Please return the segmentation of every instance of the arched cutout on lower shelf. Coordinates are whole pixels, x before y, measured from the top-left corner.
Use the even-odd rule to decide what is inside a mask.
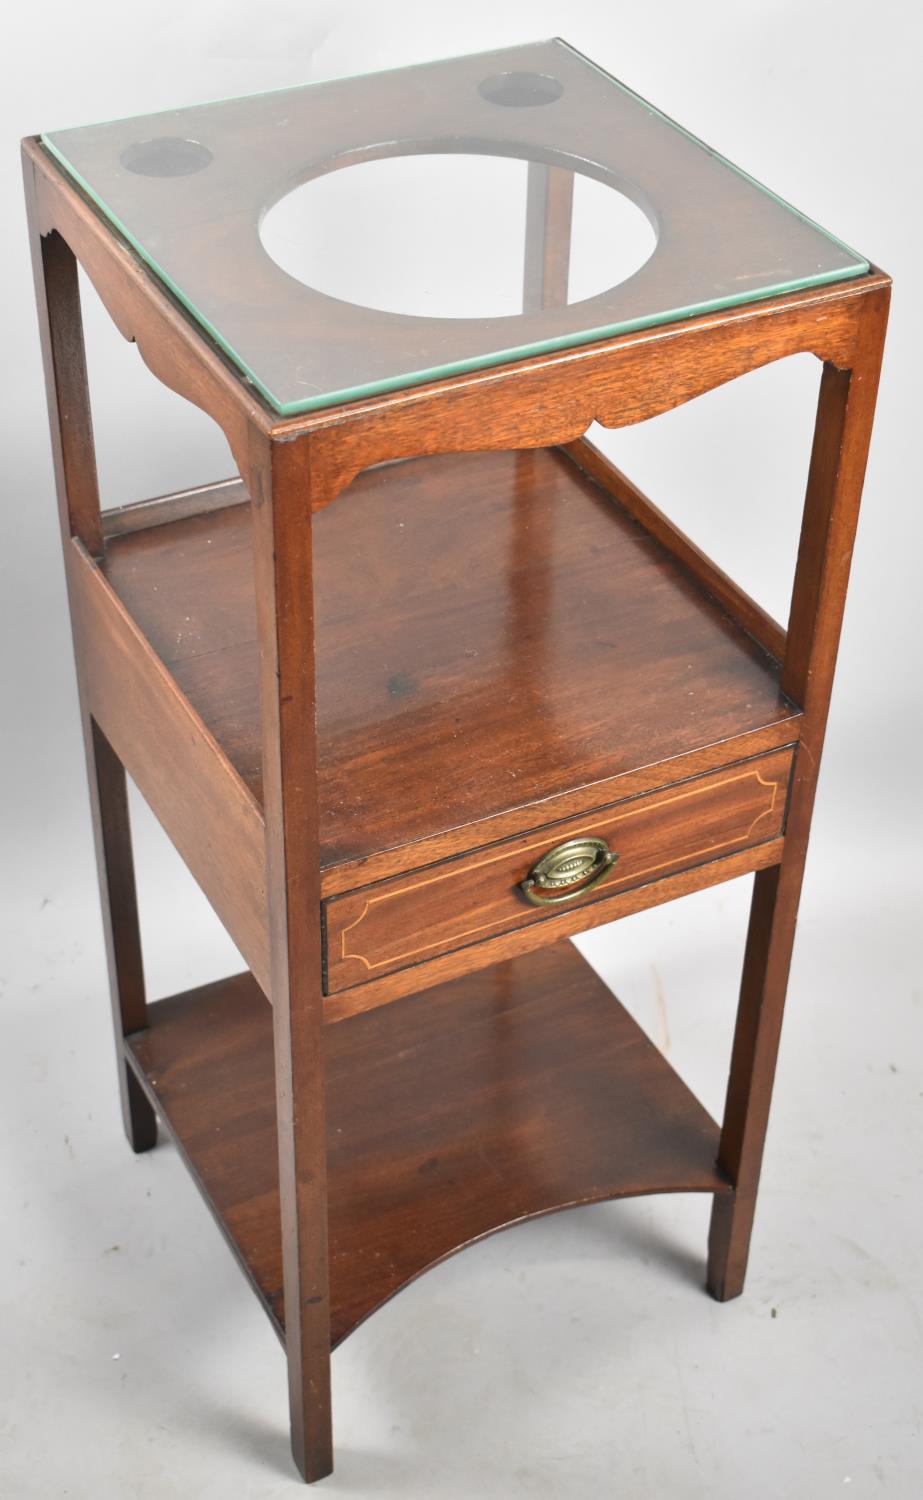
[[[469,1244],[510,1225],[572,1206],[656,1192],[729,1193],[732,1187],[715,1164],[719,1127],[569,942],[564,942],[466,976],[329,1028],[327,1077],[331,1343],[337,1345],[376,1309],[425,1271]],[[150,1006],[151,1026],[128,1041],[131,1060],[279,1332],[284,1337],[271,1010],[248,974]]]

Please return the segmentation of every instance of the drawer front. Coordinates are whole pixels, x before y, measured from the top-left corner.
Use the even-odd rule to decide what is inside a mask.
[[[333,993],[451,951],[647,883],[777,837],[784,823],[793,748],[788,747],[562,822],[329,899],[325,904],[327,993]],[[531,892],[539,898],[567,896],[566,903],[532,905],[521,886],[545,854],[570,840],[603,841],[573,852],[574,868],[587,868],[589,881],[572,896],[567,885],[542,886],[541,865]],[[552,860],[551,879],[566,880],[571,860]],[[607,868],[605,848],[616,858]]]

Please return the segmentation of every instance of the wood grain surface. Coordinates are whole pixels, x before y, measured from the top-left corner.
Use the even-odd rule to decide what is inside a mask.
[[[326,989],[331,993],[514,929],[546,921],[564,909],[559,906],[536,907],[528,903],[519,886],[537,860],[553,846],[577,838],[602,838],[618,860],[602,882],[568,906],[572,912],[696,864],[713,861],[737,850],[776,839],[783,830],[792,750],[785,749],[676,784],[667,789],[490,845],[471,854],[364,887],[325,903]]]
[[[82,650],[88,696],[94,719],[161,823],[264,988],[269,989],[269,944],[267,923],[264,820],[262,810],[102,575],[78,542],[69,543],[73,614],[78,643]]]
[[[356,494],[317,518],[314,545],[320,853],[328,895],[612,800],[628,795],[794,739],[798,710],[778,690],[778,667],[664,548],[564,456],[540,452],[427,459],[373,470],[356,483]],[[111,539],[106,551],[106,577],[256,798],[262,795],[258,662],[250,519],[246,508],[231,508]]]
[[[335,1346],[378,1305],[429,1266],[494,1229],[567,1206],[641,1193],[668,1191],[729,1192],[729,1184],[714,1165],[718,1127],[572,946],[566,943],[438,988],[328,1030],[326,1041],[331,1309],[331,1340]],[[276,1324],[284,1327],[270,1013],[250,976],[243,975],[150,1006],[150,1027],[128,1040],[129,1056]]]

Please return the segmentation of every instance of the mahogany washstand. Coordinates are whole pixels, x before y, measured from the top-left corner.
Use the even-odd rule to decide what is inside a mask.
[[[706,1283],[719,1300],[739,1295],[743,1284],[805,856],[889,305],[889,279],[562,43],[555,41],[27,139],[24,160],[61,520],[86,739],[126,1133],[137,1152],[153,1147],[159,1118],[171,1134],[287,1349],[295,1462],[307,1480],[331,1471],[330,1350],[371,1312],[426,1267],[493,1229],[563,1207],[645,1192],[698,1191],[714,1195]],[[638,423],[769,362],[808,350],[824,365],[788,629],[784,631],[586,440],[588,426]],[[345,252],[327,253],[327,288],[293,276],[260,217],[304,182],[317,194],[312,230],[330,227],[320,207],[371,163],[419,161],[475,158],[500,187],[492,210],[520,234],[518,303],[469,317],[342,295],[337,268]],[[724,1121],[717,1125],[566,939],[577,932],[751,871],[755,883]],[[100,512],[78,296],[77,263],[154,374],[221,424],[240,473],[213,486]],[[142,975],[125,773],[136,782],[246,960],[248,973],[148,1004]],[[638,219],[651,244],[621,281],[581,204],[602,199]],[[346,235],[349,264],[369,270],[377,243]],[[398,296],[427,281],[427,257],[404,273]]]

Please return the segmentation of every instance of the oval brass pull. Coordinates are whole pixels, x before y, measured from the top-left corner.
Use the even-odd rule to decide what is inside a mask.
[[[540,858],[520,884],[520,888],[528,901],[535,906],[561,904],[577,899],[598,885],[608,874],[618,859],[618,854],[610,851],[604,839],[586,837],[570,840],[553,848]]]

